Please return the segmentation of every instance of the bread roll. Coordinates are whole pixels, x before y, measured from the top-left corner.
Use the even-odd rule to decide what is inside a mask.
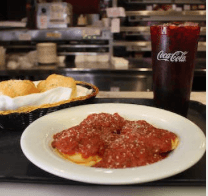
[[[73,78],[60,75],[55,74],[51,74],[53,75],[48,76],[46,80],[41,81],[37,86],[37,87],[40,92],[44,92],[51,89],[58,87],[67,87],[72,89],[72,91],[71,98],[72,98],[76,97],[77,93],[76,84],[75,80]]]
[[[4,81],[0,82],[0,95],[6,95],[12,98],[19,96],[22,96],[34,93],[39,93],[39,91],[35,86],[33,82],[29,80],[7,80],[9,81]]]

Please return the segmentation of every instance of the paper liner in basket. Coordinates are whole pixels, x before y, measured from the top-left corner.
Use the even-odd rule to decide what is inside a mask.
[[[76,81],[76,84],[80,86],[84,87],[92,91],[91,92],[91,93],[84,96],[79,96],[75,98],[71,98],[67,100],[64,100],[53,103],[48,104],[44,104],[36,106],[24,106],[19,108],[15,110],[0,111],[0,128],[6,130],[22,131],[31,123],[38,118],[47,114],[58,110],[75,106],[85,104],[87,104],[91,102],[93,98],[95,98],[99,91],[97,87],[89,83],[84,82],[80,81]]]

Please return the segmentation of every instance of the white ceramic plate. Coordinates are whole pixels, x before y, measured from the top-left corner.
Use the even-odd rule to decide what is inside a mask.
[[[104,184],[131,184],[148,182],[161,179],[175,175],[189,168],[199,161],[205,151],[205,135],[195,124],[185,118],[173,113],[163,110],[151,107],[131,104],[111,103],[107,104],[96,104],[73,107],[55,112],[42,117],[30,124],[23,133],[21,137],[21,147],[26,157],[33,163],[40,168],[48,172],[63,178],[89,183]],[[132,168],[120,169],[109,169],[95,168],[77,165],[59,157],[53,150],[51,146],[52,136],[56,133],[78,124],[91,113],[100,113],[102,112],[110,113],[112,114],[117,112],[126,119],[133,120],[145,120],[156,127],[166,129],[175,133],[179,136],[180,142],[178,147],[163,160],[150,165]]]

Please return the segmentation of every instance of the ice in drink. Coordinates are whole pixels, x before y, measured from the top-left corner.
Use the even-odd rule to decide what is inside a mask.
[[[195,61],[198,43],[198,40],[200,32],[200,28],[197,23],[186,23],[182,24],[176,23],[169,24],[158,25],[155,25],[150,27],[151,34],[152,52],[153,83],[153,87],[154,99],[156,106],[185,116],[187,115],[194,73]]]

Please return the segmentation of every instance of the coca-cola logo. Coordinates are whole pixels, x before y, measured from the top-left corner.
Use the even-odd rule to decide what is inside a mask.
[[[173,62],[186,62],[186,54],[189,52],[185,51],[184,52],[182,51],[177,51],[173,53],[165,53],[164,51],[160,51],[157,56],[157,60],[161,60]]]

